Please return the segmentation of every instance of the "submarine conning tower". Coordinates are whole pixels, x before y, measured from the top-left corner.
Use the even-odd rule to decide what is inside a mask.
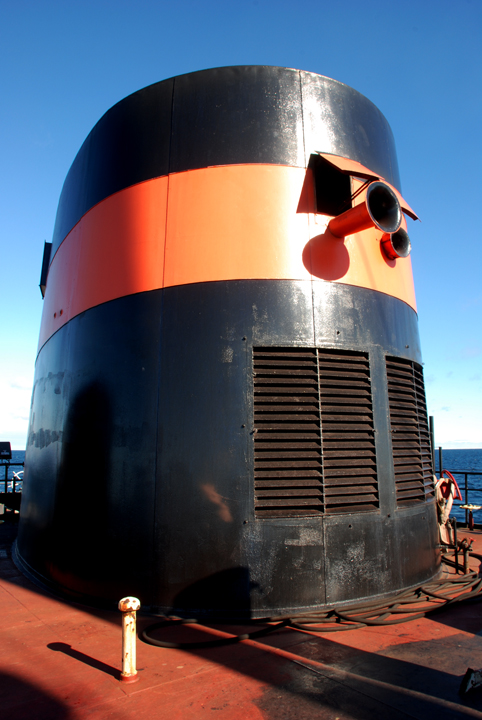
[[[386,595],[435,577],[440,566],[432,464],[407,223],[416,216],[401,194],[393,136],[385,118],[369,100],[343,83],[312,73],[279,67],[249,66],[205,70],[162,81],[130,95],[108,111],[90,133],[72,164],[61,194],[49,259],[27,448],[17,558],[24,571],[52,590],[92,604],[112,604],[125,595],[137,595],[144,606],[179,613],[261,617]]]

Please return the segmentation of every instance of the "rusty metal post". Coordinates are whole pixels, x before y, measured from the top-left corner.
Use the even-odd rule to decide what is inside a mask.
[[[454,546],[455,568],[456,574],[459,574],[459,563],[458,552],[459,552],[457,532],[457,522],[456,517],[452,518],[453,538]]]
[[[119,601],[118,608],[122,613],[122,671],[120,677],[120,682],[134,682],[139,680],[136,668],[136,612],[140,607],[140,601],[134,597],[125,597]]]

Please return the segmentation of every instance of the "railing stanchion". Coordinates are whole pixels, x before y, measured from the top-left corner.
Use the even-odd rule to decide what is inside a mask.
[[[456,572],[456,574],[459,574],[459,570],[458,549],[457,526],[457,521],[455,517],[452,520],[453,535],[454,541],[455,568]]]
[[[430,415],[429,420],[429,426],[431,446],[431,450],[432,462],[433,472],[435,472],[435,453],[434,430],[434,417]]]

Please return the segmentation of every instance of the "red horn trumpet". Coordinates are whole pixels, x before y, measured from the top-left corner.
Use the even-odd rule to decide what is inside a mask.
[[[411,249],[411,243],[407,232],[402,227],[395,233],[391,234],[387,233],[382,236],[381,243],[382,250],[388,259],[404,258],[409,256]]]
[[[331,220],[327,228],[336,237],[344,237],[371,227],[375,227],[386,233],[392,234],[399,230],[402,218],[402,213],[399,201],[392,189],[385,183],[375,181],[368,186],[364,201]]]

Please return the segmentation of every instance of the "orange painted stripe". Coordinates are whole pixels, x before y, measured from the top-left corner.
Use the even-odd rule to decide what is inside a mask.
[[[380,231],[368,230],[343,240],[334,239],[326,230],[329,218],[308,211],[315,208],[311,177],[304,168],[271,165],[231,165],[189,171],[147,181],[114,194],[88,211],[61,244],[50,266],[40,336],[40,346],[67,321],[91,307],[131,294],[172,286],[202,282],[253,279],[328,280],[372,289],[397,297],[416,309],[410,259],[386,260],[380,250]]]
[[[245,165],[216,167],[176,174],[170,177],[165,274],[165,287],[196,282],[245,279],[310,279],[310,273],[303,264],[302,251],[309,234],[308,215],[296,212],[306,172],[304,169],[270,165]]]
[[[39,349],[48,338],[70,319],[94,306],[128,295],[162,287],[168,178],[164,177],[142,183],[114,194],[89,210],[71,231],[60,246],[50,265],[44,302],[39,343]]]

